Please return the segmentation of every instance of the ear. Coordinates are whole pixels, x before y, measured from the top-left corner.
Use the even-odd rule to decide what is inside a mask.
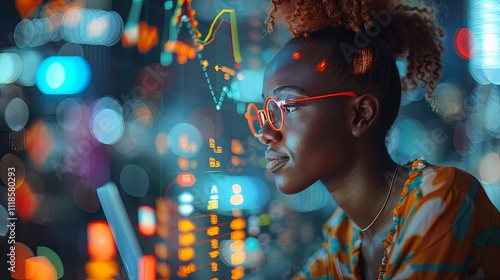
[[[369,94],[365,94],[356,98],[352,106],[351,132],[354,137],[360,137],[364,135],[367,131],[373,128],[375,119],[379,112],[379,102],[377,98],[373,95]]]

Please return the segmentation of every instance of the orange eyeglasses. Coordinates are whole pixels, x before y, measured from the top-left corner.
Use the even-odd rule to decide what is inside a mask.
[[[276,131],[280,131],[284,128],[285,122],[285,112],[284,107],[288,104],[332,97],[343,96],[357,97],[357,94],[353,92],[339,92],[323,95],[285,100],[281,100],[271,97],[267,98],[264,103],[264,109],[260,111],[254,103],[249,103],[245,115],[251,131],[256,138],[258,136],[257,129],[260,129],[267,121],[271,128]],[[258,127],[257,125],[258,120]]]

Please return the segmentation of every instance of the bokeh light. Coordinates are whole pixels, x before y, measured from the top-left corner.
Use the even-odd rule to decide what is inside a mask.
[[[30,221],[32,217],[37,210],[39,201],[35,195],[30,184],[25,180],[23,184],[16,190],[16,212],[18,217],[22,220],[26,221]]]
[[[37,257],[32,257],[25,260],[25,265],[26,275],[31,275],[28,279],[33,280],[54,280],[58,279],[57,276],[57,271],[51,261],[47,257],[43,256],[35,256]]]
[[[168,150],[168,145],[167,134],[162,132],[160,133],[158,133],[155,140],[155,145],[157,152],[161,155],[165,154]]]
[[[91,279],[105,280],[106,279],[113,279],[117,275],[119,275],[120,270],[118,265],[116,261],[112,260],[93,260],[86,263],[85,268],[86,275]]]
[[[90,82],[92,77],[92,71],[88,62],[84,58],[77,56],[51,56],[42,61],[39,66],[36,73],[36,85],[41,92],[45,94],[76,94],[81,92],[86,89]]]
[[[29,119],[29,110],[28,106],[24,100],[16,97],[10,101],[7,105],[5,109],[5,120],[10,129],[14,131],[19,131],[25,127]]]
[[[21,74],[23,68],[23,64],[20,56],[16,53],[0,53],[0,84],[9,84],[15,82]]]
[[[53,266],[57,274],[57,279],[63,278],[64,274],[64,266],[60,257],[56,252],[49,248],[44,246],[38,246],[37,248],[36,255],[38,256],[42,256],[47,258]]]
[[[156,218],[155,211],[152,207],[148,206],[140,206],[138,209],[138,223],[139,231],[142,235],[147,236],[153,236],[156,232]]]
[[[500,182],[500,155],[495,152],[491,152],[484,157],[481,161],[479,168],[479,172],[481,181],[488,185],[499,184]]]
[[[118,142],[123,136],[125,132],[125,123],[123,117],[123,111],[120,105],[116,99],[109,97],[103,97],[96,102],[93,109],[93,113],[90,122],[91,126],[90,130],[95,139],[104,144],[112,145]]]
[[[33,276],[32,272],[26,270],[26,260],[27,260],[35,256],[32,250],[25,244],[16,240],[15,247],[15,264],[16,268],[15,271],[11,272],[11,277],[18,280],[25,279],[29,279]],[[9,259],[10,261],[10,256]]]
[[[143,168],[138,165],[134,164],[128,164],[121,170],[120,175],[120,183],[123,190],[128,194],[134,197],[144,197],[147,193],[149,189],[150,179],[148,174]]]
[[[439,83],[436,89],[435,95],[437,99],[438,113],[446,117],[457,114],[461,112],[463,106],[464,96],[461,89],[453,83]]]
[[[455,33],[454,42],[454,46],[456,51],[458,55],[464,59],[468,60],[472,58],[474,54],[472,50],[473,36],[471,32],[468,28],[461,28]]]
[[[179,123],[172,128],[168,133],[168,142],[170,146],[170,149],[174,154],[188,158],[191,158],[197,155],[200,150],[202,146],[202,137],[200,132],[197,128],[190,124],[186,123]]]
[[[41,53],[35,50],[25,50],[20,53],[22,64],[22,70],[17,81],[22,86],[30,87],[35,85],[36,76],[36,72],[40,64],[43,60],[43,57]]]
[[[114,239],[110,227],[106,221],[93,221],[87,224],[87,250],[89,255],[91,259],[104,261],[112,259],[115,257],[117,252]]]
[[[263,102],[263,101],[260,95],[255,93],[261,93],[263,89],[262,86],[263,85],[264,71],[262,70],[255,70],[245,69],[238,72],[245,77],[243,80],[233,79],[231,86],[232,98],[236,101],[245,102],[243,103],[254,102]]]
[[[104,109],[99,112],[92,117],[92,134],[94,135],[95,139],[104,144],[108,144],[109,145],[114,144],[120,140],[124,133],[124,122],[122,116],[117,112],[113,110],[109,109]]]
[[[189,187],[193,185],[196,181],[196,179],[195,175],[190,172],[182,172],[177,175],[176,180],[177,184],[182,187]]]
[[[23,162],[19,157],[14,154],[10,153],[5,153],[0,160],[0,169],[1,167],[0,173],[2,182],[6,186],[10,186],[9,182],[11,181],[8,179],[13,177],[8,174],[10,168],[15,168],[15,187],[18,188],[22,185],[25,179],[26,175],[26,170],[25,166]]]
[[[156,278],[157,264],[156,259],[154,255],[144,255],[146,256],[142,256],[139,260],[139,275],[138,280],[154,280],[158,278]]]
[[[61,127],[67,131],[71,131],[78,127],[81,123],[83,119],[83,115],[84,113],[83,108],[79,101],[75,99],[71,98],[67,98],[60,102],[56,109],[56,118],[58,123]]]
[[[469,71],[475,80],[481,84],[491,84],[500,85],[500,17],[497,16],[500,14],[500,2],[493,0],[480,0],[476,1],[470,1],[469,6],[469,29],[474,34],[473,49],[474,56],[471,60]]]
[[[23,48],[30,46],[36,31],[33,22],[29,19],[24,19],[18,23],[14,31],[14,40],[17,46],[22,49]]]
[[[54,145],[54,140],[52,134],[51,134],[47,125],[43,120],[38,120],[32,123],[28,128],[27,133],[26,146],[30,157],[33,163],[40,166],[44,165],[50,155],[53,151]]]
[[[80,44],[85,44],[111,46],[115,44],[120,40],[123,29],[123,21],[120,15],[113,11],[109,11],[89,9],[72,8],[65,13],[62,22],[61,34],[63,39],[69,42]]]
[[[0,236],[6,236],[7,233],[9,228],[6,226],[9,224],[7,219],[8,217],[8,213],[6,208],[2,205],[0,205]]]

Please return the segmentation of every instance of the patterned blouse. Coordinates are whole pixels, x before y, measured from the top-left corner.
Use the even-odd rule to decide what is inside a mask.
[[[491,202],[477,179],[462,170],[452,167],[443,167],[430,165],[423,159],[418,159],[413,162],[398,204],[394,210],[394,224],[384,243],[386,257],[381,256],[380,279],[500,279],[500,213]],[[357,226],[349,220],[344,212],[339,207],[323,226],[324,244],[306,263],[300,272],[294,276],[293,280],[310,279],[363,279],[359,263],[360,250],[363,237]]]

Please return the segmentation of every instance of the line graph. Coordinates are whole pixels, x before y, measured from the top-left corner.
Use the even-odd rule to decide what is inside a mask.
[[[160,57],[160,61],[162,65],[170,65],[173,60],[173,52],[184,57],[179,62],[184,62],[189,58],[194,58],[194,56],[177,53],[175,50],[180,48],[171,48],[172,45],[178,43],[177,38],[181,28],[185,25],[193,41],[193,47],[196,52],[196,57],[199,61],[204,76],[213,101],[217,110],[220,110],[225,97],[229,92],[229,88],[225,85],[217,97],[209,75],[207,71],[208,62],[203,57],[202,51],[205,45],[210,44],[214,39],[217,31],[223,22],[228,23],[227,19],[220,19],[224,14],[228,14],[229,18],[230,38],[232,46],[232,51],[234,64],[234,68],[239,68],[242,59],[241,56],[237,28],[237,23],[235,11],[231,9],[224,9],[220,11],[211,24],[204,39],[201,39],[202,33],[197,29],[198,23],[194,16],[196,12],[191,6],[191,0],[177,0],[177,2],[170,23],[169,39],[164,43],[164,47]],[[235,71],[228,67],[223,67],[215,66],[215,70],[223,72],[227,81],[229,75],[234,76]],[[174,7],[171,1],[169,4],[165,3],[165,11]],[[216,28],[217,21],[219,23]]]

